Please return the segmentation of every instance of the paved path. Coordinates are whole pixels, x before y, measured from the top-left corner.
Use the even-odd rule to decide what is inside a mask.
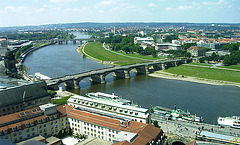
[[[169,120],[167,121],[163,119],[156,117],[153,114],[152,116],[152,120],[157,120],[159,124],[159,125],[163,130],[165,133],[170,134],[174,134],[182,137],[186,137],[195,138],[196,134],[199,134],[201,130],[202,131],[207,131],[215,133],[222,134],[226,135],[239,137],[240,135],[240,129],[236,129],[228,127],[225,127],[223,128],[217,125],[208,124],[204,123],[190,122],[184,121],[186,122],[180,121],[173,121]]]
[[[208,66],[198,65],[188,64],[184,64],[182,65],[194,66],[199,67],[210,68],[219,69],[226,70],[235,71],[239,71],[240,73],[240,70],[239,69],[235,69],[223,68],[215,66]]]

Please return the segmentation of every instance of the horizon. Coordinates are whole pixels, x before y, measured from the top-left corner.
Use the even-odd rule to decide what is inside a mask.
[[[41,26],[54,25],[71,24],[88,24],[86,23],[95,24],[125,24],[123,23],[130,24],[135,24],[133,23],[140,24],[166,24],[170,23],[168,24],[228,24],[233,25],[240,24],[240,22],[226,23],[228,22],[219,23],[215,22],[217,23],[203,22],[68,22],[64,23],[55,23],[43,24],[27,25],[23,25],[7,26],[0,26],[0,28],[4,28],[17,27],[34,27]]]
[[[240,23],[240,7],[239,9],[240,1],[238,0],[197,0],[193,1],[187,0],[131,0],[93,0],[89,1],[85,0],[47,0],[43,1],[37,0],[26,0],[18,1],[10,0],[8,1],[0,0],[1,4],[0,9],[0,27],[32,26],[74,23],[109,23],[219,23],[236,24]]]

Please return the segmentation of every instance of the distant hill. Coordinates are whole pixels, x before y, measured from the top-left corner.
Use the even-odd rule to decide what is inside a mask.
[[[182,26],[189,28],[200,28],[213,27],[212,24],[212,23],[166,23],[152,23],[154,22],[149,23],[139,22],[140,23],[134,22],[130,23],[98,23],[88,22],[84,22],[82,23],[73,23],[53,24],[40,25],[32,26],[20,26],[4,27],[0,27],[0,32],[9,31],[20,31],[18,30],[27,31],[36,30],[55,29],[62,29],[81,28],[100,28],[113,26],[118,27],[140,27],[138,28],[145,27],[168,27],[172,28],[177,27],[184,27]],[[214,23],[215,24],[214,27],[223,27],[228,28],[230,27],[239,29],[240,24],[238,23]]]

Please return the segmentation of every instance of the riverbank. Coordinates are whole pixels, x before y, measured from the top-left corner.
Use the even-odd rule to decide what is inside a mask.
[[[205,84],[216,85],[231,85],[235,86],[240,87],[240,83],[237,83],[225,81],[215,80],[202,78],[186,76],[179,75],[166,72],[165,72],[162,70],[158,71],[157,71],[151,74],[149,74],[149,76],[154,77],[160,78],[169,79],[179,80],[192,82]]]
[[[21,63],[23,63],[28,55],[41,48],[51,45],[56,44],[54,43],[45,43],[47,44],[43,44],[39,46],[33,47],[32,47],[29,49],[23,52],[22,53],[19,57],[20,58],[18,58]]]

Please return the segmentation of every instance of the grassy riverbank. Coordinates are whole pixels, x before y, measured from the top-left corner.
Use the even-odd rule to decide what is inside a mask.
[[[215,85],[232,85],[239,86],[240,88],[240,71],[236,70],[219,69],[217,68],[205,67],[194,65],[181,65],[181,66],[169,68],[169,69],[163,71],[159,71],[152,74],[150,74],[150,76],[163,78],[170,79],[175,79],[179,80],[195,82],[200,83],[210,84]]]
[[[202,78],[211,79],[215,80],[226,81],[240,83],[240,73],[239,71],[225,70],[221,70],[213,68],[200,67],[194,66],[180,65],[182,66],[174,67],[170,68],[166,70],[166,72],[175,74],[179,75],[195,77]]]
[[[107,63],[115,65],[125,65],[139,63],[146,62],[150,60],[144,60],[132,57],[129,57],[112,51],[106,50],[107,49],[103,48],[102,43],[98,42],[90,42],[84,47],[82,52],[87,56],[95,60],[103,63]]]

